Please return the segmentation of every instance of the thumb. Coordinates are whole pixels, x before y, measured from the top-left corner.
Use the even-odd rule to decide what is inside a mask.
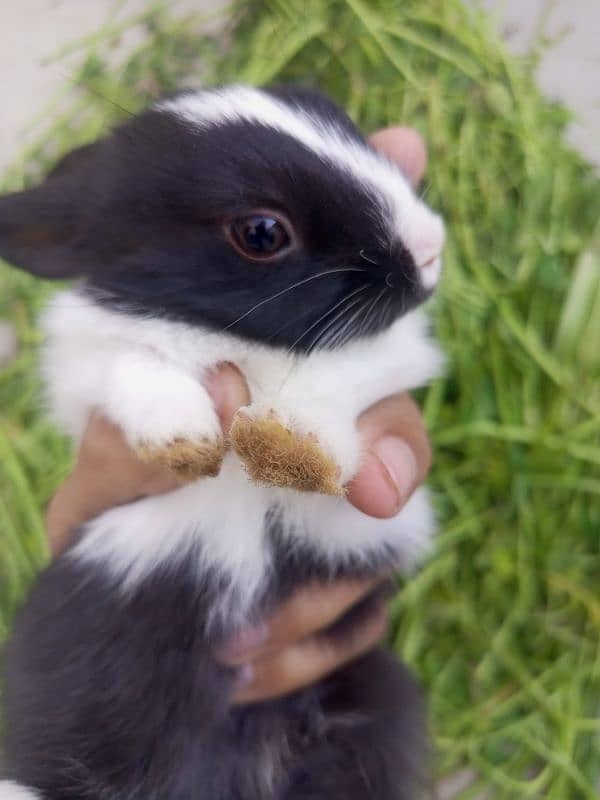
[[[249,404],[251,399],[249,390],[244,378],[238,369],[231,364],[225,363],[210,372],[204,380],[204,384],[212,399],[221,423],[224,434],[228,434],[234,416],[240,408]]]

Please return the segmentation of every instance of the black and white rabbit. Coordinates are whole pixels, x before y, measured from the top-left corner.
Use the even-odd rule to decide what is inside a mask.
[[[439,280],[443,222],[416,197],[402,171],[369,146],[347,116],[322,94],[298,88],[263,90],[236,86],[217,90],[185,92],[156,104],[95,144],[70,154],[40,187],[0,198],[0,256],[40,277],[81,277],[79,285],[56,296],[42,319],[47,338],[42,363],[53,413],[76,441],[94,407],[118,423],[142,457],[167,464],[188,482],[176,491],[108,511],[83,527],[70,549],[42,574],[18,619],[7,653],[5,705],[7,766],[0,800],[349,800],[404,800],[415,797],[423,748],[423,725],[418,691],[402,667],[380,648],[307,690],[257,706],[232,709],[229,699],[236,675],[213,659],[214,648],[309,580],[378,573],[386,565],[406,569],[428,546],[434,523],[425,491],[419,489],[395,519],[370,519],[344,500],[342,486],[355,474],[362,454],[355,419],[368,406],[388,395],[424,384],[439,372],[442,361],[419,307]],[[202,381],[208,370],[224,360],[237,365],[247,379],[253,402],[238,414],[226,448],[217,415]],[[363,619],[373,595],[343,622],[345,636]]]

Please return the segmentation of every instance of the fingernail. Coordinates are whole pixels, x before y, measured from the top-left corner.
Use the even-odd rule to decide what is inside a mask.
[[[418,478],[416,458],[412,450],[405,441],[396,437],[386,436],[379,440],[374,447],[374,452],[381,462],[397,495],[397,506],[399,510],[405,503],[417,482]]]
[[[214,370],[206,374],[204,378],[204,384],[211,397],[225,432],[229,429],[233,416],[239,408],[246,405],[250,402],[248,387],[241,373],[232,364],[224,363]]]

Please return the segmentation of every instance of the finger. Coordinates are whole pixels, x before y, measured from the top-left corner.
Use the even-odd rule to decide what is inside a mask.
[[[130,448],[118,427],[99,415],[93,414],[84,434],[73,472],[56,492],[49,505],[46,518],[46,529],[52,554],[57,555],[68,543],[74,530],[79,526],[109,508],[133,501],[144,495],[166,492],[175,488],[179,485],[171,473],[141,461]]]
[[[172,473],[164,468],[141,460],[127,442],[121,429],[101,415],[93,413],[88,423],[77,458],[75,473],[81,481],[86,477],[94,482],[87,490],[99,498],[108,494],[114,505],[130,501],[143,495],[161,493],[177,488],[179,483]],[[114,476],[119,476],[118,482]]]
[[[141,497],[164,493],[178,488],[181,484],[171,471],[141,460],[127,442],[120,428],[96,412],[91,416],[82,440],[74,471],[56,493],[49,505],[46,520],[47,533],[52,554],[57,555],[68,543],[73,532],[77,527],[109,508],[134,501]],[[227,431],[233,415],[239,406],[249,403],[249,396],[245,382],[240,373],[231,365],[224,365],[209,376],[211,392],[217,404],[217,410]]]
[[[218,652],[218,658],[222,663],[234,666],[250,662],[300,641],[326,628],[341,617],[348,610],[369,593],[384,579],[380,576],[376,578],[361,580],[344,579],[327,585],[310,584],[297,590],[290,599],[277,609],[264,626],[246,631]]]
[[[414,491],[424,480],[431,466],[431,449],[421,413],[413,399],[406,393],[382,400],[362,414],[358,422],[358,429],[366,446],[366,452],[360,471],[348,487],[348,499],[357,508],[370,516],[378,518],[388,518],[398,513]]]
[[[317,682],[346,664],[371,650],[384,636],[387,626],[387,610],[383,603],[353,635],[342,642],[332,642],[323,637],[312,637],[280,651],[273,656],[244,667],[244,682],[237,687],[233,696],[234,705],[248,704],[284,696]]]
[[[69,477],[57,491],[51,500],[46,515],[46,531],[51,554],[54,558],[68,545],[72,533],[84,520]]]
[[[234,415],[242,407],[250,403],[250,394],[245,379],[237,368],[233,364],[225,363],[207,375],[205,379],[204,384],[212,399],[218,414],[225,436],[229,431]]]
[[[399,126],[392,126],[377,132],[370,137],[370,142],[374,148],[383,153],[391,160],[397,163],[415,187],[420,181],[427,165],[427,152],[425,144],[419,133],[415,129]]]

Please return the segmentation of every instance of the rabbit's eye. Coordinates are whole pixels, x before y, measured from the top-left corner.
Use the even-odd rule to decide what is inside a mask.
[[[262,213],[258,212],[247,216],[234,219],[226,227],[230,240],[235,248],[242,255],[248,259],[266,261],[275,259],[285,254],[289,249],[292,243],[292,236],[289,223],[280,217],[271,213]]]

